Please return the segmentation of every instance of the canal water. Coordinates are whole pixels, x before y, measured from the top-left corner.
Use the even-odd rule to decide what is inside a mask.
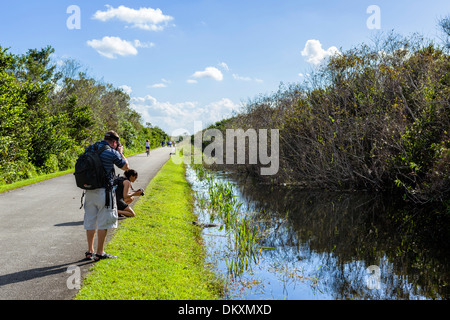
[[[290,187],[279,187],[257,184],[250,180],[222,172],[214,172],[214,181],[232,184],[235,198],[241,205],[238,210],[249,219],[258,230],[257,251],[246,259],[243,267],[233,269],[233,236],[223,227],[206,227],[201,231],[207,253],[207,262],[217,274],[227,280],[227,299],[287,300],[398,299],[412,300],[423,299],[448,299],[450,295],[449,287],[450,275],[449,251],[450,229],[449,215],[444,212],[434,212],[411,206],[407,207],[379,194],[357,193],[338,193],[319,191],[305,191]],[[195,209],[199,222],[205,224],[216,222],[202,202],[208,197],[208,180],[201,178],[193,168],[187,166],[186,177],[191,184],[197,198]]]

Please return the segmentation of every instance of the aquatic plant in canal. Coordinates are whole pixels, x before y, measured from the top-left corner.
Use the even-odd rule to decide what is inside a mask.
[[[258,241],[260,234],[258,225],[253,222],[249,214],[241,211],[242,203],[237,200],[233,184],[215,179],[213,172],[208,172],[202,165],[195,165],[191,167],[196,171],[199,180],[207,184],[207,191],[206,195],[198,194],[196,195],[199,205],[202,209],[207,211],[210,221],[219,223],[221,229],[225,230],[229,240],[227,248],[228,253],[225,258],[229,274],[235,278],[250,268],[252,263],[258,263],[260,249],[258,246]]]

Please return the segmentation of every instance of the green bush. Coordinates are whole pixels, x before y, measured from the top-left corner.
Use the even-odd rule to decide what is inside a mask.
[[[103,139],[104,133],[112,129],[120,134],[122,143],[127,150],[134,152],[145,152],[145,139],[151,139],[153,147],[159,145],[159,141],[168,135],[159,128],[144,127],[141,123],[141,116],[129,106],[130,97],[121,90],[89,77],[83,72],[76,72],[80,67],[72,60],[67,60],[63,66],[58,68],[50,59],[54,49],[50,47],[39,49],[31,49],[21,55],[9,54],[7,49],[0,48],[0,184],[7,184],[34,176],[38,173],[51,173],[72,168],[78,155],[90,144]]]

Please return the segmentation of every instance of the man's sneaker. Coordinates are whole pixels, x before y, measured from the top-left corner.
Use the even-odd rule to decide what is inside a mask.
[[[116,259],[117,257],[118,256],[111,255],[104,252],[101,255],[97,254],[95,254],[94,261],[98,261],[104,259]]]

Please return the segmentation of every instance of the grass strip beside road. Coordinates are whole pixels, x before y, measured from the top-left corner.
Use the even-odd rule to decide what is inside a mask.
[[[74,172],[74,169],[67,169],[69,170],[54,172],[56,173],[46,174],[40,175],[33,178],[28,179],[15,182],[11,184],[4,184],[0,185],[0,193],[1,193],[15,189],[16,189],[29,185],[43,181],[53,178],[57,177]]]
[[[76,299],[81,300],[125,300],[134,299],[157,300],[212,300],[221,298],[223,285],[213,272],[204,266],[204,251],[199,228],[193,225],[191,221],[196,220],[193,211],[193,197],[191,188],[185,178],[185,170],[183,165],[178,165],[169,160],[152,180],[145,190],[145,195],[139,199],[133,208],[137,216],[122,221],[105,250],[109,254],[118,255],[117,259],[102,260],[93,266],[90,273],[84,280]]]

